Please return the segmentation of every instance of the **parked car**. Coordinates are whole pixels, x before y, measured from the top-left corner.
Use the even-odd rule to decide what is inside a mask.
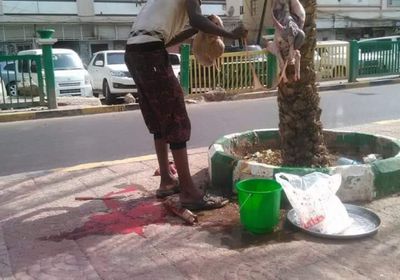
[[[255,52],[259,51],[259,52],[263,51],[263,48],[259,45],[253,44],[255,45],[239,46],[225,46],[225,50],[224,51],[225,53],[240,52],[248,51],[249,52]],[[263,53],[259,53],[261,54],[255,56],[253,55],[252,54],[250,59],[249,57],[249,61],[259,61],[261,62],[266,60],[266,56],[267,52]]]
[[[92,88],[90,82],[90,77],[88,72],[85,68],[79,56],[75,51],[68,49],[55,48],[52,50],[53,58],[56,96],[81,96],[88,97],[93,96]],[[22,88],[28,89],[32,88],[38,89],[37,67],[35,61],[30,59],[20,59],[16,65],[16,72],[18,91],[19,94]],[[18,52],[17,56],[26,55],[42,55],[42,49],[32,49]],[[43,72],[44,77],[44,69]]]
[[[6,87],[3,80],[0,80],[0,104],[4,102],[3,101],[6,97],[7,94]]]
[[[0,64],[0,73],[1,77],[0,77],[7,90],[8,95],[16,96],[17,94],[17,90],[15,80],[16,79],[15,74],[15,62],[13,61],[1,61]]]
[[[246,47],[242,46],[237,46],[233,45],[231,46],[225,46],[225,52],[233,52],[250,51],[261,51],[262,49],[263,48],[259,45],[247,45]]]
[[[176,53],[169,53],[169,60],[171,64],[175,75],[178,79],[179,81],[180,77],[180,69],[181,59],[180,54]]]
[[[88,70],[90,74],[94,95],[98,97],[100,93],[104,96],[106,103],[110,104],[114,103],[116,98],[130,93],[136,96],[137,90],[135,83],[130,74],[124,61],[124,50],[108,50],[106,51],[100,51],[95,53],[89,63]]]

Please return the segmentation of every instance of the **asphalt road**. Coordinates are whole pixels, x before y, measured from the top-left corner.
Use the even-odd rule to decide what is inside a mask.
[[[7,123],[0,124],[0,176],[24,172],[50,169],[71,166],[83,163],[114,160],[150,154],[154,154],[152,138],[148,133],[139,110],[126,112],[30,121]],[[209,146],[216,139],[227,134],[260,128],[276,128],[278,124],[278,111],[276,97],[238,101],[233,101],[188,105],[188,109],[192,122],[192,138],[189,143],[189,148]],[[321,92],[322,120],[325,128],[337,128],[384,120],[400,119],[400,85],[386,85],[366,88]]]

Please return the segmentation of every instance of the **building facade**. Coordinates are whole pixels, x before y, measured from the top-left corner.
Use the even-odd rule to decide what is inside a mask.
[[[318,40],[331,40],[335,39],[342,40],[347,40],[394,35],[400,35],[400,0],[317,0],[317,17],[316,21],[318,32]],[[248,26],[250,31],[250,41],[255,42],[260,25],[261,17],[264,5],[266,4],[266,14],[263,24],[264,34],[266,28],[272,27],[271,12],[271,6],[272,0],[243,0],[243,7],[244,13],[243,20],[246,26]]]
[[[0,47],[0,52],[4,54],[12,54],[22,50],[36,47],[37,30],[50,27],[56,31],[54,37],[58,39],[55,47],[63,47],[73,49],[79,53],[83,61],[87,63],[94,52],[107,49],[123,49],[135,17],[146,2],[145,0],[0,0]],[[202,10],[204,14],[215,14],[221,16],[227,28],[231,28],[239,22],[241,18],[240,0],[202,0]]]
[[[20,50],[37,47],[35,42],[37,37],[36,30],[44,28],[51,28],[56,30],[54,37],[58,39],[55,47],[64,47],[73,49],[78,52],[84,62],[88,62],[92,54],[97,51],[107,49],[123,49],[133,21],[140,10],[146,2],[145,0],[0,0],[0,52],[4,54],[13,54]],[[400,34],[400,0],[317,0],[317,18],[318,40],[326,40],[337,39],[346,40]],[[266,28],[272,27],[271,14],[271,6],[272,0],[203,0],[202,9],[204,14],[216,14],[221,16],[227,29],[231,29],[241,21],[249,28],[249,44],[257,43],[260,27],[264,36]],[[264,22],[260,25],[263,9],[266,3]]]
[[[394,35],[400,35],[400,0],[318,0],[318,16],[317,20],[318,36],[318,40],[330,40],[335,39],[344,40],[348,40],[373,37],[378,37]]]

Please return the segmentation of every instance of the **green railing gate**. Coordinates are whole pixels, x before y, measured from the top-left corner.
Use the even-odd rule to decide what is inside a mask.
[[[400,66],[399,62],[400,52],[400,41],[382,41],[376,42],[372,41],[364,42],[360,41],[362,42],[358,42],[359,52],[359,77],[367,77],[374,76],[391,75],[400,74]]]
[[[271,85],[274,77],[268,77],[269,74],[274,75],[275,71],[268,70],[268,66],[273,67],[272,63],[268,64],[266,51],[258,51],[240,52],[224,53],[221,57],[217,59],[216,65],[212,66],[201,66],[193,55],[189,56],[188,48],[182,48],[181,57],[181,84],[186,93],[192,94],[203,93],[220,88],[224,89],[229,93],[235,93],[243,91],[254,90],[255,85],[253,73],[254,71],[262,86],[266,87]]]
[[[9,109],[16,109],[40,106],[47,106],[47,99],[44,88],[42,57],[41,55],[13,55],[9,56],[0,56],[1,71],[0,74],[0,107],[2,110]]]

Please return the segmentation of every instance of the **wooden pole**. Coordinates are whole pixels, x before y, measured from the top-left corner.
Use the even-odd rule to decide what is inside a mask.
[[[264,25],[264,21],[266,12],[266,9],[268,1],[266,0],[264,0],[264,4],[261,17],[258,33],[257,38],[257,44],[260,45],[261,41],[262,30]]]

